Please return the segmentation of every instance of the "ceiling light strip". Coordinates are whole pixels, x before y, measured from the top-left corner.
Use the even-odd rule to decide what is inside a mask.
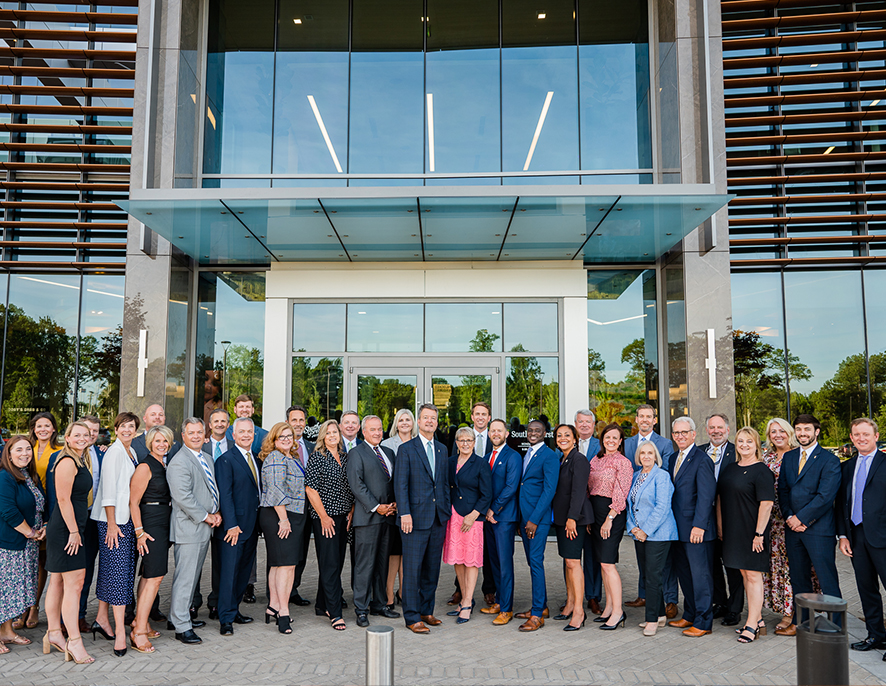
[[[547,94],[537,125],[529,150],[523,169],[523,171],[528,171],[545,119],[547,115],[554,92],[550,90]]]
[[[430,172],[435,172],[435,151],[434,128],[433,93],[428,93],[426,97],[427,101],[427,114],[428,132],[429,154],[429,168]]]
[[[342,173],[343,171],[336,154],[332,143],[313,95],[307,95],[308,100],[322,135],[338,173]]]

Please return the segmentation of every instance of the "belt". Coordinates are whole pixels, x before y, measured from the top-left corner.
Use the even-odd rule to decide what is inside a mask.
[[[163,502],[142,502],[141,505],[146,505],[157,506],[162,505],[167,506],[171,506],[171,503]]]

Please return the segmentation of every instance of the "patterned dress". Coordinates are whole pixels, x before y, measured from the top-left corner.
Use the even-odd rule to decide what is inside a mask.
[[[12,550],[0,549],[0,587],[3,591],[0,595],[0,623],[19,617],[30,607],[36,604],[37,600],[38,556],[40,544],[34,540],[27,540],[24,550]],[[43,526],[44,496],[28,475],[25,482],[36,500],[35,530]]]

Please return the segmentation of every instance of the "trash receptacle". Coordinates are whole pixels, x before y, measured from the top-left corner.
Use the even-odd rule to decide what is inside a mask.
[[[829,685],[834,686],[847,685],[849,681],[849,664],[847,622],[847,602],[834,596],[806,593],[795,595],[796,607],[799,614],[797,621],[797,682],[799,686],[808,686]]]

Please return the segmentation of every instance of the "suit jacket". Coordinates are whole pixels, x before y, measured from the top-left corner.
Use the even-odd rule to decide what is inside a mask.
[[[777,486],[779,507],[785,520],[795,515],[806,528],[805,535],[826,536],[833,537],[836,533],[834,505],[841,483],[841,474],[839,458],[816,443],[816,449],[808,456],[802,473],[798,474],[801,449],[797,448],[786,453],[783,459]]]
[[[658,449],[662,459],[662,468],[667,471],[670,471],[671,463],[675,454],[673,444],[667,439],[653,431],[649,438]],[[639,433],[627,438],[624,443],[624,454],[632,464],[635,472],[640,470],[641,466],[636,464],[635,457],[639,442]]]
[[[492,474],[488,462],[485,458],[473,453],[461,468],[457,471],[458,455],[450,456],[449,474],[450,492],[450,499],[452,506],[459,515],[463,517],[467,516],[471,511],[476,510],[480,513],[478,520],[484,520],[492,500]]]
[[[183,544],[190,543],[200,543],[210,540],[211,528],[204,520],[213,510],[213,502],[208,480],[203,468],[188,447],[182,447],[168,463],[166,474],[172,501],[172,514],[170,532],[170,540],[175,543]],[[208,459],[208,467],[214,475],[214,464]]]
[[[383,464],[369,444],[364,442],[357,445],[348,455],[346,471],[350,488],[356,499],[352,524],[354,526],[365,526],[375,524],[388,523],[395,524],[394,516],[383,516],[372,510],[380,504],[389,504],[395,501],[393,477],[393,467],[395,463],[394,453],[387,447],[379,446],[380,451],[388,458],[392,467],[392,475],[388,475]]]
[[[258,510],[261,493],[261,483],[260,479],[261,465],[253,455],[258,480],[253,477],[252,472],[239,447],[234,444],[229,450],[221,455],[215,463],[215,475],[219,493],[219,507],[222,517],[222,524],[214,530],[214,537],[221,539],[230,528],[239,527],[242,532],[241,540],[249,537],[256,530]]]
[[[559,459],[556,453],[543,443],[532,458],[521,478],[519,497],[520,514],[523,522],[531,522],[536,525],[551,524],[552,502],[556,490],[559,473]]]
[[[36,520],[37,509],[35,497],[25,482],[18,482],[9,471],[3,469],[0,473],[0,548],[7,550],[24,550],[28,539],[15,529],[23,521],[33,528]],[[42,490],[37,479],[35,484],[38,490]]]
[[[723,469],[726,465],[737,461],[735,447],[734,443],[727,441],[724,445],[723,449],[724,451],[720,459],[720,467],[718,473],[715,464],[715,474],[718,480],[723,471]],[[711,443],[707,443],[697,446],[701,451],[707,453]]]
[[[588,485],[590,469],[590,461],[576,448],[560,461],[557,487],[552,501],[553,521],[559,526],[565,526],[567,519],[572,519],[580,526],[589,524],[594,522],[593,510],[588,495]]]
[[[261,452],[263,440],[269,432],[256,424],[254,426],[254,438],[251,449],[254,456],[258,456]],[[226,432],[226,437],[228,442],[228,446],[234,446],[235,442],[233,436],[233,423],[228,428]]]
[[[868,468],[862,500],[862,520],[865,526],[864,535],[867,542],[872,546],[878,548],[886,548],[886,473],[886,454],[877,450]],[[852,508],[852,491],[858,457],[857,455],[841,464],[842,479],[836,503],[836,528],[839,536],[848,536],[852,526],[851,518]]]
[[[652,470],[639,488],[634,506],[628,497],[627,532],[638,526],[647,536],[648,541],[672,541],[678,538],[677,524],[672,509],[672,501],[674,486],[667,471],[657,466],[653,466]],[[639,479],[640,472],[635,472],[632,485]]]
[[[583,453],[580,449],[580,443],[576,445],[580,453],[585,455],[589,462],[595,456],[599,453],[600,447],[600,443],[598,438],[591,436],[588,440],[587,450]]]
[[[125,525],[130,519],[130,482],[136,467],[122,442],[118,438],[108,449],[103,458],[103,469],[100,475],[97,491],[94,493],[93,506],[90,517],[96,521],[107,521],[107,514],[105,507],[114,505],[115,509],[114,517],[118,525]]]
[[[397,453],[394,474],[394,489],[398,512],[398,525],[403,515],[411,515],[414,529],[428,529],[432,527],[436,516],[443,525],[448,521],[451,515],[448,458],[445,448],[435,438],[433,442],[435,453],[435,472],[432,478],[431,470],[420,435],[401,445]]]
[[[496,455],[496,460],[492,468],[492,501],[490,506],[497,522],[515,522],[519,519],[517,495],[522,471],[522,461],[519,452],[504,444]]]
[[[150,451],[147,449],[145,441],[146,432],[144,432],[132,439],[131,446],[140,463],[145,457],[147,457]],[[174,441],[167,454],[169,456],[176,455],[183,445],[179,441]]]
[[[714,504],[716,493],[716,484],[713,461],[696,446],[691,446],[675,478],[673,474],[679,452],[675,453],[668,470],[674,485],[674,492],[672,498],[672,508],[677,527],[679,540],[683,542],[689,542],[691,529],[697,527],[704,530],[704,541],[713,541],[716,533]]]
[[[354,440],[355,445],[353,449],[357,449],[355,448],[364,442],[358,435]],[[341,439],[341,443],[344,449],[347,450],[347,445],[345,437],[342,434]]]

